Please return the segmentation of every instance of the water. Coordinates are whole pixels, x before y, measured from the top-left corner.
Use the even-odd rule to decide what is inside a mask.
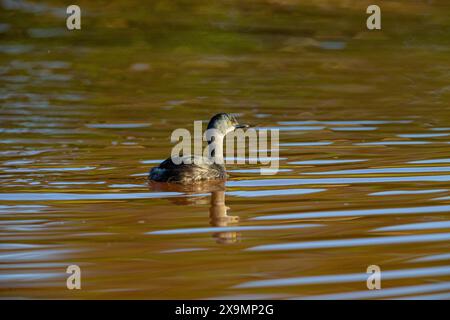
[[[70,32],[64,29],[64,2],[38,3],[4,0],[0,2],[0,182],[0,298],[226,298],[337,299],[400,298],[448,299],[450,294],[450,191],[449,25],[446,13],[450,10],[447,1],[417,2],[392,1],[383,5],[383,32],[367,32],[362,25],[366,9],[359,1],[316,1],[299,6],[289,1],[247,2],[158,1],[144,4],[133,1],[113,2],[104,8],[99,4],[82,4],[82,31]],[[225,183],[182,188],[146,182],[147,170],[170,155],[170,133],[177,128],[192,129],[194,120],[207,120],[216,112],[230,112],[258,128],[280,129],[280,171],[275,175],[260,175],[259,165],[241,164],[228,167],[231,178]],[[66,268],[75,263],[82,269],[82,291],[66,290]],[[382,291],[366,290],[367,266],[379,265],[382,272]]]

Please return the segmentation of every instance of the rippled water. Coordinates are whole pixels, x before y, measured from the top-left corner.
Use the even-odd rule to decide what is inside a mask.
[[[365,7],[356,1],[318,1],[306,6],[287,1],[210,3],[205,2],[161,1],[145,5],[138,14],[134,1],[116,2],[105,8],[92,4],[83,4],[83,29],[74,33],[65,30],[63,5],[3,0],[0,25],[0,251],[0,298],[282,298],[287,299],[450,298],[450,106],[450,36],[446,1],[404,3],[393,1],[384,8],[383,32],[371,33],[362,29]],[[182,188],[147,183],[147,171],[171,153],[170,133],[177,128],[192,128],[193,120],[207,120],[217,112],[234,112],[242,121],[260,128],[280,129],[280,171],[275,175],[260,176],[258,165],[243,164],[228,166],[231,178],[224,184]],[[66,268],[75,263],[82,269],[82,290],[66,290]],[[382,290],[370,291],[366,289],[367,266],[378,265],[382,271]],[[339,22],[329,12],[340,13]]]

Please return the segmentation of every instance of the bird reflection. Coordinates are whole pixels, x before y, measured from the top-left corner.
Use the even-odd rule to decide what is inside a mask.
[[[229,216],[226,211],[231,208],[226,206],[225,201],[225,191],[212,191],[211,194],[210,217],[210,225],[217,227],[225,227],[239,222],[239,216]],[[213,234],[213,237],[216,238],[217,243],[227,244],[234,243],[238,241],[238,232],[218,232]]]
[[[227,212],[230,208],[226,206],[225,199],[225,186],[224,182],[209,182],[201,184],[197,184],[188,186],[167,183],[155,182],[151,181],[149,185],[152,190],[157,191],[183,192],[188,195],[196,195],[191,197],[188,196],[168,198],[171,202],[177,205],[199,205],[207,203],[207,194],[210,193],[209,223],[214,227],[226,227],[231,226],[239,222],[239,216],[228,216]],[[216,232],[211,235],[217,241],[215,242],[222,244],[232,244],[240,241],[240,235],[236,232]]]

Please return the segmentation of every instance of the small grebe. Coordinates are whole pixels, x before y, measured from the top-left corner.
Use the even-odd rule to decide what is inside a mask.
[[[226,113],[220,113],[212,117],[208,124],[207,129],[214,129],[215,134],[213,138],[208,138],[208,147],[211,148],[207,158],[191,155],[179,157],[176,162],[181,164],[175,164],[170,157],[161,163],[158,167],[155,167],[150,170],[149,179],[154,181],[187,184],[209,180],[222,180],[226,179],[226,171],[223,159],[223,142],[225,135],[233,131],[238,128],[246,128],[250,126],[242,125],[238,123],[234,116]]]

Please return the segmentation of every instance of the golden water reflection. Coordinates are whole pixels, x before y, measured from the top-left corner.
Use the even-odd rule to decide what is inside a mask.
[[[199,197],[195,195],[204,195],[209,193],[210,202],[209,213],[209,222],[212,227],[217,227],[222,228],[230,226],[236,226],[239,221],[239,216],[231,216],[227,213],[230,207],[226,206],[225,199],[226,201],[225,185],[225,181],[199,183],[190,186],[186,186],[174,184],[162,183],[151,181],[149,181],[150,190],[156,191],[175,192],[185,192],[186,197],[176,198],[171,198],[171,202],[179,206],[199,204],[204,201],[204,197]],[[212,235],[218,244],[231,244],[239,241],[239,232],[225,231],[215,232],[212,229]]]
[[[65,1],[21,1],[18,6],[0,0],[0,298],[190,298],[236,297],[241,298],[375,298],[448,297],[450,276],[449,218],[450,210],[450,132],[449,1],[383,1],[382,31],[370,32],[364,26],[368,1],[351,0],[189,1],[178,0],[138,1],[82,2],[82,30],[71,32],[64,29]],[[230,178],[224,184],[187,188],[147,185],[148,170],[171,155],[170,132],[181,127],[191,130],[194,120],[207,120],[219,112],[234,113],[242,122],[280,130],[280,170],[275,176],[260,176],[258,165],[238,164],[227,167]],[[374,263],[388,274],[379,293],[366,293],[365,269]],[[82,291],[66,290],[66,267],[71,264],[79,264],[83,271]]]

